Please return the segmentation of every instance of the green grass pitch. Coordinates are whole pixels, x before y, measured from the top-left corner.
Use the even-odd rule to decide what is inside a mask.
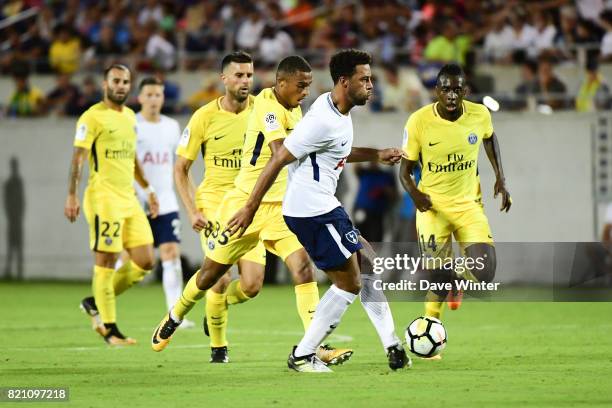
[[[164,313],[163,293],[159,285],[133,288],[118,299],[119,328],[140,342],[136,347],[114,349],[106,346],[89,325],[87,318],[77,308],[80,299],[89,293],[89,285],[58,283],[0,283],[0,386],[70,387],[70,401],[49,406],[86,407],[316,407],[417,407],[539,407],[612,406],[612,305],[608,303],[505,303],[465,302],[459,311],[446,311],[443,320],[449,334],[449,342],[442,361],[425,361],[414,358],[413,369],[391,372],[376,334],[358,300],[348,311],[332,339],[334,345],[354,347],[355,354],[349,362],[327,375],[312,375],[289,372],[286,367],[286,355],[301,336],[301,324],[297,316],[292,287],[266,287],[256,299],[230,309],[229,332],[231,364],[209,365],[208,339],[203,336],[200,327],[203,305],[198,305],[188,316],[198,323],[196,328],[177,332],[169,348],[158,354],[149,347],[150,335]],[[404,327],[422,312],[421,303],[393,303],[392,307],[398,331],[403,336]],[[1,403],[2,407],[15,404]]]

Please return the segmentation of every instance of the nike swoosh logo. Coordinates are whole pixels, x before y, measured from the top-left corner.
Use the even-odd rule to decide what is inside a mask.
[[[158,342],[157,337],[159,331],[159,327],[158,327],[155,332],[153,336],[152,341],[155,344],[159,344],[159,340]]]
[[[216,136],[215,135],[214,140],[219,140],[227,135],[223,135],[221,136]]]
[[[494,238],[490,235],[488,235],[488,238],[490,239]]]
[[[294,130],[293,128],[287,128],[286,131],[288,132]]]
[[[119,129],[115,129],[113,130],[109,130],[109,133],[113,133],[117,131]]]
[[[440,143],[442,142],[438,142],[434,143],[429,142],[429,146],[432,147]]]
[[[341,142],[341,146],[345,146],[348,142],[348,140],[342,143]]]
[[[307,313],[313,313],[316,311],[314,310],[308,310]]]

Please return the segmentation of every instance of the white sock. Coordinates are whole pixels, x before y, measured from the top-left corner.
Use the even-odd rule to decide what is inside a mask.
[[[115,265],[114,269],[116,270],[120,269],[123,265],[123,261],[121,256],[119,256],[115,264]]]
[[[162,282],[168,309],[171,309],[181,296],[183,284],[182,279],[182,270],[180,260],[181,259],[178,258],[170,260],[162,262],[162,267],[163,271]]]
[[[311,323],[304,336],[298,345],[295,351],[295,356],[304,356],[314,353],[318,347],[323,341],[339,324],[342,316],[356,297],[356,295],[338,288],[333,284],[320,300],[317,306]]]
[[[372,275],[362,275],[362,288],[360,294],[360,298],[361,302],[377,332],[385,350],[389,347],[402,343],[401,342],[395,332],[394,320],[387,300],[383,291],[374,289],[373,284],[375,277]]]

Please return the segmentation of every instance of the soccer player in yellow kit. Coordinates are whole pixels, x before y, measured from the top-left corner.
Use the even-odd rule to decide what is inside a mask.
[[[244,239],[232,240],[225,231],[225,223],[234,212],[243,205],[259,174],[271,156],[274,149],[301,118],[300,102],[307,94],[312,79],[311,68],[300,56],[288,57],[279,63],[276,86],[262,91],[256,98],[248,97],[252,79],[252,62],[245,62],[243,53],[236,53],[235,60],[224,58],[222,78],[226,86],[225,96],[205,106],[195,113],[183,135],[177,152],[179,156],[176,168],[177,188],[189,212],[193,228],[204,233],[203,241],[206,258],[202,269],[188,282],[179,301],[156,329],[152,339],[152,348],[159,352],[166,347],[178,324],[198,300],[206,293],[208,322],[211,336],[211,362],[228,362],[226,332],[227,304],[244,302],[257,294],[263,282],[266,248],[283,259],[293,274],[298,312],[305,328],[309,325],[319,299],[314,269],[308,255],[295,236],[287,228],[281,215],[281,204],[287,176],[285,171],[284,179],[268,197],[267,205],[260,214],[258,226]],[[206,178],[199,188],[194,202],[187,174],[192,161],[203,146],[205,150]],[[346,349],[334,349],[323,345],[318,352],[327,363],[336,364],[349,358],[353,351]],[[231,282],[223,295],[227,280],[218,281],[238,261],[241,272],[240,280]],[[210,180],[208,173],[212,168],[217,176]],[[239,103],[244,106],[238,110]]]
[[[207,240],[217,229],[216,213],[225,193],[233,188],[235,179],[239,172],[245,133],[249,116],[253,108],[254,98],[250,93],[253,83],[253,61],[249,54],[242,52],[234,52],[224,57],[221,64],[221,77],[226,89],[225,94],[197,110],[190,120],[182,135],[177,151],[177,161],[175,167],[175,177],[177,189],[189,215],[193,230],[199,232],[203,251],[207,253]],[[228,305],[243,303],[258,294],[264,279],[266,254],[264,244],[260,243],[237,262],[240,272],[240,279],[231,281],[229,272],[206,293],[206,330],[211,338],[211,363],[229,363],[227,347],[227,331]],[[205,169],[204,178],[196,190],[191,180],[189,172],[193,162],[202,153]],[[183,296],[178,300],[184,305],[194,303],[197,299]],[[195,274],[186,287],[195,288]]]
[[[121,334],[116,323],[116,306],[115,297],[145,277],[153,269],[153,236],[146,216],[136,197],[133,185],[135,179],[146,192],[152,217],[157,216],[158,206],[156,195],[145,178],[136,157],[136,117],[132,110],[124,106],[131,86],[131,73],[125,65],[115,64],[105,70],[103,83],[104,99],[84,112],[77,122],[69,184],[69,190],[64,209],[65,216],[73,223],[80,213],[78,187],[85,158],[89,159],[89,178],[83,201],[83,207],[89,227],[89,243],[95,259],[92,287],[93,297],[84,298],[80,307],[91,317],[94,329],[111,345],[135,345],[135,340]],[[132,259],[115,272],[114,267],[121,252],[125,248]]]
[[[501,210],[507,212],[511,205],[511,198],[506,188],[499,147],[488,109],[483,105],[463,100],[466,93],[465,75],[457,64],[447,64],[438,73],[436,88],[437,102],[425,106],[410,115],[404,130],[403,157],[400,172],[400,181],[412,198],[418,211],[416,221],[420,250],[423,255],[431,259],[443,259],[452,255],[451,243],[453,234],[467,258],[484,260],[479,266],[460,274],[448,270],[431,268],[428,279],[437,283],[452,282],[458,278],[482,282],[491,282],[495,275],[496,257],[492,234],[483,208],[478,170],[478,152],[482,142],[496,176],[494,194],[502,196]],[[436,290],[428,292],[425,315],[439,319],[443,303],[449,294],[448,290]],[[417,188],[411,171],[419,162],[422,170],[422,178]]]

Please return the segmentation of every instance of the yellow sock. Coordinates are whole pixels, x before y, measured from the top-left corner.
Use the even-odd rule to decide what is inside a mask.
[[[118,296],[137,283],[143,280],[146,275],[152,271],[143,269],[131,260],[128,261],[120,268],[114,273],[113,283],[115,295]]]
[[[228,309],[226,301],[226,294],[222,293],[217,293],[210,290],[206,292],[206,309],[207,323],[210,336],[210,347],[223,347],[228,345],[226,336],[227,330]]]
[[[251,298],[244,293],[241,287],[240,280],[236,279],[231,282],[228,286],[226,291],[227,301],[227,305],[232,305],[236,304],[243,303],[251,299]]]
[[[440,302],[440,297],[433,292],[429,291],[426,296],[425,307],[425,316],[429,317],[433,317],[441,320],[442,309],[443,311],[444,299]]]
[[[303,324],[305,331],[309,327],[317,305],[319,301],[319,294],[316,281],[303,284],[297,285],[295,287],[296,301],[298,312]]]
[[[111,268],[107,268],[96,265],[94,267],[94,274],[92,282],[92,289],[98,311],[103,323],[116,323],[116,312],[115,293],[113,289],[113,274],[116,272]]]
[[[187,313],[191,310],[197,301],[203,298],[206,292],[199,289],[196,284],[197,275],[201,272],[197,271],[189,280],[186,285],[180,297],[172,309],[172,316],[181,320],[182,320]]]

